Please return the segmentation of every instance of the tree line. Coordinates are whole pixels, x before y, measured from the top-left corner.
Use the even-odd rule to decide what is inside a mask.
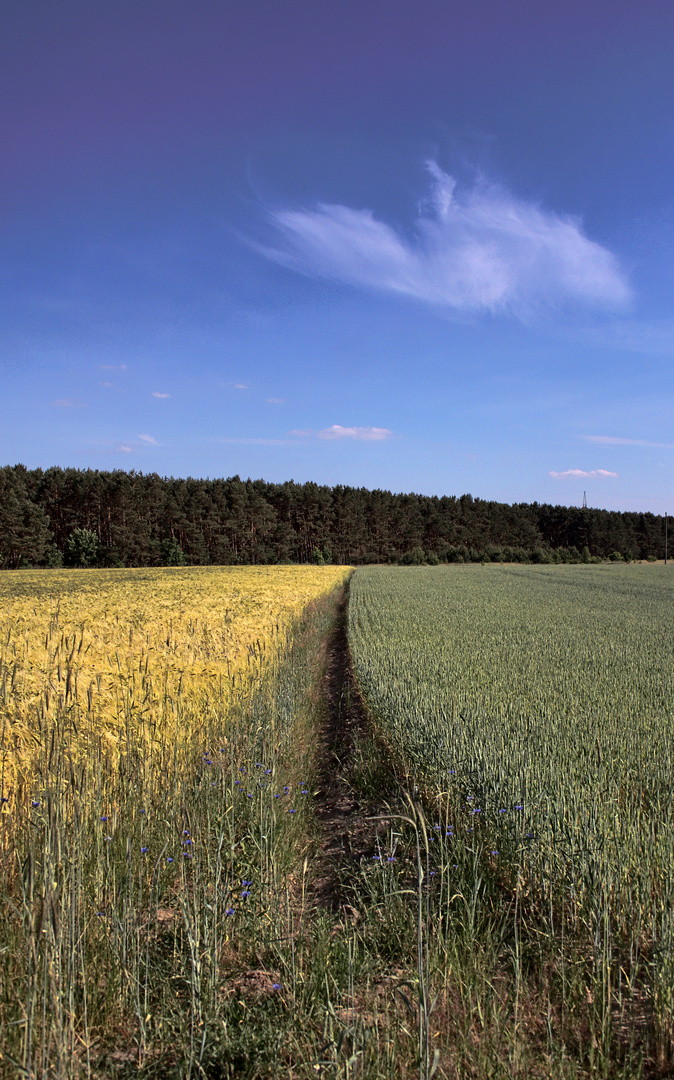
[[[440,497],[289,481],[278,485],[260,480],[175,478],[137,472],[51,468],[30,470],[21,464],[0,468],[0,565],[4,568],[77,566],[128,567],[139,566],[298,563],[424,563],[481,561],[572,562],[600,559],[662,559],[665,549],[665,518],[648,513],[620,512],[532,503],[511,505],[465,495]]]

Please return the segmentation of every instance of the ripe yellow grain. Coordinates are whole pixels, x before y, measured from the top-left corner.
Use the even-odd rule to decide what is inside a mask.
[[[219,710],[249,691],[305,606],[343,581],[348,571],[342,567],[273,566],[99,571],[7,571],[0,574],[0,776],[6,812],[24,787],[38,758],[47,759],[56,724],[73,763],[93,750],[114,755],[129,736],[146,743],[166,739],[185,712],[179,705],[189,701],[192,718],[212,707],[216,696]]]

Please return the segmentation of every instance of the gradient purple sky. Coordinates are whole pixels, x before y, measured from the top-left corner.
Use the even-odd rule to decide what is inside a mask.
[[[526,501],[579,502],[585,489],[591,505],[661,511],[672,508],[674,220],[674,7],[668,2],[390,2],[226,2],[24,0],[0,5],[0,269],[3,408],[0,455],[5,463],[136,469],[176,475],[247,475]]]

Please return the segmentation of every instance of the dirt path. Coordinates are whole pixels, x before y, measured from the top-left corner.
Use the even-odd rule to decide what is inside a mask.
[[[318,866],[312,889],[314,902],[318,906],[337,910],[349,902],[348,884],[363,859],[371,858],[376,846],[377,835],[386,830],[386,822],[370,820],[373,816],[385,812],[385,808],[364,797],[354,784],[355,773],[372,743],[369,721],[361,697],[354,680],[347,631],[349,588],[348,583],[338,610],[335,628],[328,644],[328,665],[324,679],[325,719],[318,753],[319,767],[319,790],[315,804],[316,817],[321,830]]]

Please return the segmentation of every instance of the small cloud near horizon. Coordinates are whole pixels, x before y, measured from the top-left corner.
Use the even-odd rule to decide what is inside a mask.
[[[613,478],[619,475],[615,472],[602,469],[589,470],[589,471],[578,469],[571,469],[560,472],[552,471],[548,472],[551,477],[559,479],[572,478],[582,478],[586,479],[597,478]]]
[[[432,192],[419,209],[412,239],[374,216],[373,211],[320,202],[315,209],[282,209],[269,212],[272,222],[281,238],[280,246],[253,245],[270,259],[301,273],[404,296],[457,313],[507,314],[525,320],[537,311],[575,305],[604,309],[623,309],[632,300],[632,290],[615,254],[585,235],[580,219],[546,210],[481,177],[470,187],[462,188],[432,160],[425,163],[432,180]]]
[[[312,429],[301,430],[297,429],[289,432],[290,435],[300,437],[314,437],[325,440],[351,439],[363,441],[382,441],[392,437],[394,433],[388,429],[370,426],[366,427],[350,427],[334,424],[327,428],[316,431]]]
[[[158,445],[157,441],[153,436],[145,434],[141,434],[137,436],[141,440],[146,443],[157,446]]]
[[[152,392],[152,396],[157,399],[167,399],[171,397],[171,393],[155,391]]]

